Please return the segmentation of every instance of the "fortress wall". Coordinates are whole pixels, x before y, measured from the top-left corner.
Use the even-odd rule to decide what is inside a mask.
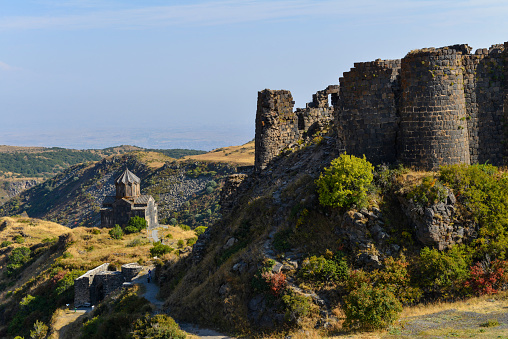
[[[392,162],[396,161],[396,143],[398,124],[398,114],[397,105],[399,93],[399,84],[400,60],[379,60],[371,62],[357,63],[349,72],[345,72],[343,77],[339,79],[340,85],[339,101],[335,109],[335,123],[347,153],[356,156],[366,155],[367,159],[373,163]]]
[[[91,286],[94,280],[95,275],[108,271],[109,263],[105,263],[93,269],[88,271],[79,277],[74,280],[74,288],[75,294],[74,303],[76,307],[78,307],[91,302],[90,286]]]
[[[464,63],[467,76],[468,84],[472,83],[472,86],[465,86],[466,99],[467,105],[467,113],[471,159],[471,163],[483,163],[488,162],[495,165],[502,165],[503,161],[503,143],[504,137],[503,133],[504,79],[503,55],[504,45],[494,45],[489,50],[485,49],[480,49],[476,51],[474,55],[469,55],[464,58]]]
[[[290,92],[286,90],[279,90],[275,91],[267,89],[258,92],[258,100],[256,116],[255,151],[255,171],[261,170],[275,157],[284,149],[296,144],[301,138],[302,140],[312,137],[312,135],[328,126],[333,119],[334,107],[329,105],[328,100],[330,96],[332,102],[336,102],[339,90],[338,85],[331,85],[313,95],[313,101],[307,104],[305,109],[300,108],[293,112],[294,101]]]
[[[285,146],[298,139],[299,135],[297,117],[293,111],[294,102],[291,93],[286,90],[279,90],[275,91],[267,89],[258,92],[258,97],[256,117],[255,146],[255,169],[259,171],[265,167]]]
[[[325,89],[314,94],[312,102],[306,104],[306,108],[297,108],[295,113],[296,113],[298,120],[298,128],[304,138],[313,134],[319,130],[321,130],[333,120],[334,104],[337,101],[339,89],[339,85],[330,85]],[[329,97],[330,95],[332,105],[329,105]]]
[[[462,64],[462,54],[469,54],[469,47],[464,44],[436,49],[432,48],[411,52],[402,60],[401,69],[401,116],[399,145],[399,159],[406,165],[424,169],[433,170],[444,164],[470,163],[469,146],[466,118],[466,110]]]

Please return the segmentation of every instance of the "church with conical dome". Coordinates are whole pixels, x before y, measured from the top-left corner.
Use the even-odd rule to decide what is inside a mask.
[[[116,196],[105,196],[101,210],[101,226],[111,228],[117,224],[124,228],[131,218],[137,216],[144,218],[147,222],[147,227],[152,228],[158,225],[157,214],[157,205],[153,197],[149,195],[141,195],[140,190],[140,179],[127,168],[115,181],[116,192]]]

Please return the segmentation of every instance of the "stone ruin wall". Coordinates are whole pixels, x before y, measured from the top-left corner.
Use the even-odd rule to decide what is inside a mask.
[[[121,271],[107,271],[110,265],[109,263],[105,263],[93,269],[88,271],[74,280],[74,305],[77,307],[96,304],[98,302],[115,290],[121,287],[124,282],[129,282],[142,271],[142,267],[136,263],[122,264]]]
[[[373,62],[355,63],[354,68],[347,72],[339,79],[340,87],[339,103],[336,107],[335,124],[339,130],[340,142],[347,153],[361,156],[365,154],[368,160],[375,163],[384,162],[394,162],[396,158],[396,142],[398,123],[397,103],[400,95],[398,80],[400,68],[400,60],[378,60]]]
[[[455,48],[425,49],[410,53],[402,59],[401,72],[401,87],[402,91],[401,108],[400,138],[398,144],[399,158],[403,164],[417,168],[435,169],[444,164],[470,163],[468,134],[467,134],[466,111],[462,65],[462,54],[468,52],[463,45]]]
[[[410,52],[401,60],[377,60],[373,62],[358,63],[339,80],[340,87],[332,86],[315,94],[312,103],[305,109],[292,110],[294,103],[290,92],[265,90],[258,93],[258,107],[256,117],[256,145],[255,168],[258,172],[262,169],[285,148],[301,138],[316,121],[322,124],[329,122],[331,118],[328,114],[332,112],[333,120],[338,133],[338,146],[349,154],[359,156],[366,155],[367,159],[375,164],[398,161],[407,166],[430,170],[435,169],[444,164],[467,163],[490,163],[498,166],[506,164],[508,127],[506,123],[508,114],[508,42],[503,45],[495,45],[488,49],[480,49],[470,55],[471,48],[466,45],[457,45],[440,48],[429,48]],[[328,101],[323,99],[332,92],[333,107],[328,107]],[[317,114],[316,109],[323,109],[324,114]]]
[[[328,125],[333,118],[333,107],[328,104],[328,97],[331,96],[331,102],[337,101],[338,85],[331,85],[324,90],[320,91],[313,95],[313,101],[307,104],[305,108],[298,108],[293,112],[294,103],[293,98],[290,92],[286,90],[277,90],[277,91],[266,89],[262,91],[258,92],[258,97],[256,117],[255,148],[255,170],[258,171],[266,167],[269,162],[275,157],[279,155],[282,150],[296,143],[300,140]]]
[[[88,271],[81,276],[75,279],[74,284],[74,289],[75,293],[74,302],[75,306],[81,306],[88,303],[91,303],[91,298],[90,287],[94,280],[95,275],[107,271],[110,263],[105,263],[93,269]]]

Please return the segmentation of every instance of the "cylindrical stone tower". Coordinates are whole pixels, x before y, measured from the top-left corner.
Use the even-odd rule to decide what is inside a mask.
[[[263,170],[271,160],[278,155],[283,148],[292,142],[295,142],[299,135],[298,126],[298,120],[296,115],[293,111],[294,102],[291,93],[286,90],[272,90],[266,89],[257,93],[258,97],[256,117],[255,138],[255,167],[256,171]]]
[[[402,99],[399,144],[399,158],[405,165],[428,170],[434,170],[445,164],[470,163],[463,78],[462,55],[469,53],[470,46],[464,45],[458,45],[436,49],[432,48],[411,52],[402,60],[401,71],[401,81]]]

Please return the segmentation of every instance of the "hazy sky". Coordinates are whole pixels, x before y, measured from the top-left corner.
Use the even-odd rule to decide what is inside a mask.
[[[499,0],[448,1],[444,0],[421,0],[417,1],[385,0],[328,1],[310,0],[234,1],[90,0],[0,0],[0,144],[56,146],[86,148],[128,144],[149,147],[190,147],[206,149],[242,143],[253,139],[257,92],[265,88],[291,90],[298,106],[302,108],[315,92],[338,82],[338,78],[358,61],[401,58],[412,49],[467,43],[476,49],[508,41],[508,2]]]

